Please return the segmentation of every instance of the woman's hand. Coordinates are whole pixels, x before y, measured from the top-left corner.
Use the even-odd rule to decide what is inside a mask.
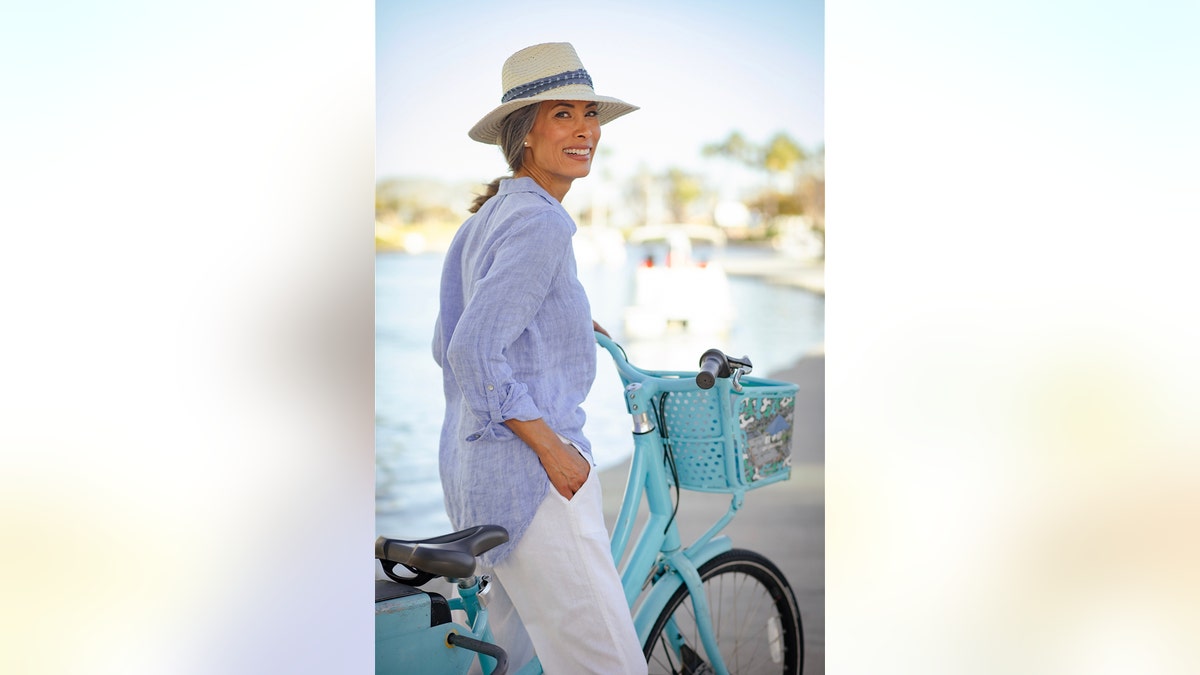
[[[578,490],[582,488],[587,479],[591,469],[589,462],[572,446],[560,442],[561,447],[559,451],[540,456],[541,462],[554,488],[565,498],[570,500]]]
[[[536,453],[554,488],[565,498],[570,500],[583,485],[590,473],[591,465],[572,445],[562,442],[556,433],[541,418],[528,421],[510,419],[503,423],[520,438]]]
[[[593,319],[593,330],[602,334],[611,339],[611,334],[601,326]]]

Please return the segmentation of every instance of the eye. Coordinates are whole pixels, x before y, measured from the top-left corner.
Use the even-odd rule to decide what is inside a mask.
[[[595,109],[589,109],[585,114],[585,116],[594,117],[598,115],[598,111]]]

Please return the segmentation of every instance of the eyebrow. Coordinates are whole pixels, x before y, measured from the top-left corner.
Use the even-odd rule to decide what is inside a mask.
[[[554,104],[552,108],[562,107],[566,107],[574,109],[576,107],[574,102],[563,101],[559,101]],[[586,102],[583,108],[595,108],[599,105],[595,102]]]

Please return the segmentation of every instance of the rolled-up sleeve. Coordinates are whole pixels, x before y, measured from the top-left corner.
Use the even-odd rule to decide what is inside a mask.
[[[521,220],[482,254],[478,262],[484,271],[465,292],[466,302],[446,350],[446,365],[452,370],[467,405],[478,422],[464,440],[512,438],[514,434],[502,423],[509,419],[532,420],[542,416],[525,383],[517,380],[507,357],[508,350],[531,324],[571,251],[570,243],[573,230],[571,223],[549,208],[520,216]]]

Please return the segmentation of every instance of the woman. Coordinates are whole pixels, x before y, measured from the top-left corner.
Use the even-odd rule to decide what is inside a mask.
[[[501,145],[513,176],[495,180],[476,201],[446,254],[432,352],[442,370],[446,409],[440,443],[440,469],[448,514],[457,529],[492,522],[506,527],[511,540],[482,557],[494,577],[488,605],[497,641],[508,651],[513,671],[537,654],[546,673],[646,673],[646,666],[612,558],[603,518],[599,481],[592,464],[590,445],[582,430],[585,416],[580,407],[595,377],[596,355],[593,330],[603,330],[591,319],[588,299],[577,277],[571,239],[576,226],[560,203],[575,179],[588,176],[603,124],[638,108],[618,100],[594,94],[590,77],[569,43],[535,45],[511,55],[502,68],[502,104],[477,123],[468,135],[478,142]]]

